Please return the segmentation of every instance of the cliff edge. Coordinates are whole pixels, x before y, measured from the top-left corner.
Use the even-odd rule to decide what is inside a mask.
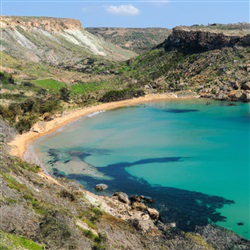
[[[179,26],[174,28],[172,34],[164,41],[163,45],[166,50],[171,50],[169,49],[176,48],[183,52],[191,54],[192,53],[204,52],[210,50],[223,49],[221,48],[228,47],[240,46],[245,47],[250,46],[250,25],[246,24],[243,26],[237,25],[235,29],[231,30],[225,26],[223,30],[222,28],[215,29],[216,25],[215,26],[197,27],[187,27]],[[239,27],[244,27],[244,29]]]

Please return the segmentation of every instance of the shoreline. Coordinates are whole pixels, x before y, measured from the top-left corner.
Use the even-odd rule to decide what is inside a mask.
[[[53,120],[48,122],[40,121],[33,125],[29,132],[27,132],[21,135],[18,135],[10,142],[8,144],[11,148],[8,152],[13,156],[19,157],[24,160],[24,156],[26,151],[31,144],[37,139],[45,135],[53,132],[60,128],[85,116],[96,112],[105,111],[128,106],[132,106],[149,102],[169,100],[186,99],[195,99],[200,97],[198,96],[189,96],[179,97],[175,94],[171,93],[167,93],[163,94],[152,94],[146,95],[142,97],[113,102],[99,104],[94,106],[77,109],[64,113],[60,116],[55,117]]]
[[[47,122],[41,121],[34,124],[30,131],[25,133],[21,135],[17,135],[8,145],[13,147],[9,152],[12,156],[16,156],[26,161],[30,158],[25,158],[25,154],[34,141],[39,138],[53,132],[66,125],[78,120],[85,116],[98,112],[106,111],[111,110],[118,108],[133,106],[138,104],[142,104],[159,101],[186,100],[198,99],[199,96],[178,96],[174,94],[166,93],[164,94],[153,94],[142,97],[119,101],[115,102],[105,103],[89,107],[80,108],[68,111],[64,111],[61,116],[55,116],[54,120]],[[42,171],[37,174],[46,179],[58,185],[62,185],[52,176],[51,176],[46,166],[40,165]],[[89,191],[85,190],[88,194],[89,199],[94,200],[99,204],[103,204],[103,200],[94,194]],[[230,229],[233,233],[241,237],[243,237],[231,229]],[[43,127],[38,124],[43,122],[44,126]],[[226,228],[221,226],[217,226],[220,228]],[[35,133],[34,130],[40,131]],[[108,211],[113,215],[113,212]]]

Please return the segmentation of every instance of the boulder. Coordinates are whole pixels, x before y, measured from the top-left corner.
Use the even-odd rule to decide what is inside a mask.
[[[232,85],[233,89],[237,90],[240,89],[240,85],[238,81],[234,81],[233,83],[232,81]]]
[[[48,115],[47,114],[44,118],[44,121],[47,122],[54,120],[54,118]]]
[[[151,197],[142,195],[140,196],[141,200],[145,201],[147,203],[154,203],[154,201]]]
[[[135,202],[136,201],[140,202],[141,200],[141,198],[137,195],[132,196],[130,198],[131,202]]]
[[[226,93],[222,92],[220,92],[216,97],[216,99],[221,100],[227,100],[228,99],[228,95]]]
[[[159,218],[159,213],[156,209],[152,208],[147,208],[148,213],[151,218],[155,220],[158,220]]]
[[[147,90],[152,89],[152,86],[149,84],[148,84],[144,86],[144,89]]]
[[[247,82],[242,85],[242,89],[246,90],[250,90],[250,82]]]
[[[100,183],[102,184],[97,184],[96,187],[97,192],[98,191],[102,191],[108,188],[108,185],[104,184]]]
[[[241,99],[242,95],[242,91],[238,91],[234,94],[235,98],[240,99]]]
[[[130,204],[130,201],[127,194],[122,192],[115,192],[113,196],[113,197],[117,197],[119,201],[120,201],[126,204]]]
[[[243,93],[241,98],[242,100],[242,101],[246,102],[250,102],[250,91],[246,91],[248,92]]]
[[[147,206],[144,204],[136,201],[134,202],[133,202],[131,207],[133,208],[131,209],[134,209],[138,211],[143,211],[147,210]]]

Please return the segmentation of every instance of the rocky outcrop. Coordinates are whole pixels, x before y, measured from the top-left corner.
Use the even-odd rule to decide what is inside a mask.
[[[130,204],[130,202],[129,198],[127,194],[122,192],[115,192],[113,196],[113,197],[117,197],[118,200],[126,204]]]
[[[82,26],[79,20],[72,19],[68,18],[62,18],[40,17],[31,17],[13,16],[15,17],[9,16],[3,16],[0,22],[0,26],[5,29],[8,28],[12,28],[21,26],[26,28],[28,29],[33,28],[37,28],[42,29],[49,32],[57,32],[62,31],[66,29],[73,30],[78,29],[78,30],[82,29]]]
[[[187,27],[174,27],[172,34],[168,38],[163,44],[164,48],[167,50],[174,48],[186,53],[193,53],[202,52],[210,50],[221,49],[225,47],[244,46],[242,47],[250,46],[250,34],[243,33],[235,34],[231,35],[220,31],[215,32],[214,30],[206,30],[199,29],[193,30]]]
[[[115,217],[124,221],[130,222],[134,225],[137,230],[144,232],[158,232],[159,228],[155,225],[159,218],[159,213],[156,209],[148,207],[147,205],[141,202],[137,201],[131,201],[125,193],[121,192],[116,192],[111,198],[106,196],[97,196],[92,193],[88,192],[85,196],[93,205],[98,206],[106,212]]]

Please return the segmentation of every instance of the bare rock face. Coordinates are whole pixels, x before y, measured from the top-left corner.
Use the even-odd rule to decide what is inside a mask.
[[[18,16],[14,17],[6,16],[2,18],[1,23],[3,28],[12,28],[20,26],[28,28],[33,28],[33,27],[45,30],[49,32],[58,32],[67,29],[71,30],[78,29],[82,29],[82,25],[81,25],[80,21],[74,19],[66,18],[61,18],[41,17],[31,17],[33,18],[27,17],[20,17]]]
[[[242,35],[237,35],[235,34],[231,35],[220,32],[216,32],[212,30],[211,31],[205,30],[193,30],[186,27],[175,27],[172,33],[164,43],[165,49],[169,49],[176,48],[181,51],[187,53],[193,53],[202,52],[210,50],[221,49],[225,47],[244,46],[242,47],[250,46],[250,34]]]
[[[1,36],[0,41],[3,45],[1,49],[3,52],[15,58],[38,62],[46,62],[55,65],[73,65],[84,58],[97,56],[103,59],[122,60],[128,59],[136,55],[135,53],[123,49],[117,46],[108,43],[98,37],[91,34],[82,28],[80,21],[66,18],[36,17],[8,16],[2,16],[0,22],[0,28]]]

